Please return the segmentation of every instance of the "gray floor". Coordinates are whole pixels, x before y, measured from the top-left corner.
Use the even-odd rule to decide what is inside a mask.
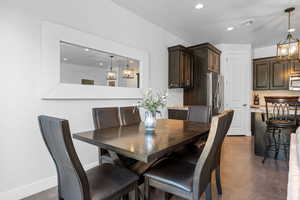
[[[221,172],[223,189],[223,195],[221,196],[216,195],[216,190],[213,186],[214,199],[223,200],[285,200],[287,194],[288,168],[286,161],[276,161],[269,158],[264,165],[261,162],[262,158],[254,155],[252,148],[252,144],[251,137],[227,137],[224,144],[222,154]],[[57,200],[57,192],[55,187],[51,189],[24,199],[26,200]],[[153,193],[152,199],[158,200],[161,198],[161,194],[158,190]],[[173,197],[172,200],[179,200],[180,198]]]

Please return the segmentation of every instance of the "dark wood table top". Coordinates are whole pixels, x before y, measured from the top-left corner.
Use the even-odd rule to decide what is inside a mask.
[[[74,138],[97,146],[107,150],[113,151],[119,154],[147,163],[155,160],[181,146],[197,140],[201,136],[207,134],[211,124],[179,120],[169,120],[165,119],[163,120],[157,120],[157,126],[154,133],[148,133],[145,131],[144,124],[142,123],[135,125],[118,127],[114,128],[100,129],[73,134]]]

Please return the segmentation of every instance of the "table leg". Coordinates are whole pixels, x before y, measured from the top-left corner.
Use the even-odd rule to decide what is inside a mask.
[[[110,150],[108,150],[110,156],[114,164],[119,165],[117,166],[125,167],[123,163],[120,159],[118,155],[116,155],[118,154]]]

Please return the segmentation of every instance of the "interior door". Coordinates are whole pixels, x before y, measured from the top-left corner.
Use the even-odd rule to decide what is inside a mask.
[[[225,109],[234,109],[234,116],[232,124],[230,129],[227,135],[251,135],[250,124],[250,109],[249,105],[250,101],[251,83],[251,57],[250,53],[244,52],[246,53],[234,53],[225,55],[224,78],[225,84],[224,88],[224,93]]]

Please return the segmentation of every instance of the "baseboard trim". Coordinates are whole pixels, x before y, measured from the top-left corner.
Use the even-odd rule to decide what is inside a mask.
[[[32,195],[46,190],[56,186],[57,184],[57,178],[56,176],[52,176],[45,179],[34,182],[30,184],[15,188],[11,190],[4,192],[0,193],[0,199],[7,200],[17,200],[25,198]],[[98,162],[94,162],[90,164],[84,166],[85,170],[91,169],[99,164]]]

